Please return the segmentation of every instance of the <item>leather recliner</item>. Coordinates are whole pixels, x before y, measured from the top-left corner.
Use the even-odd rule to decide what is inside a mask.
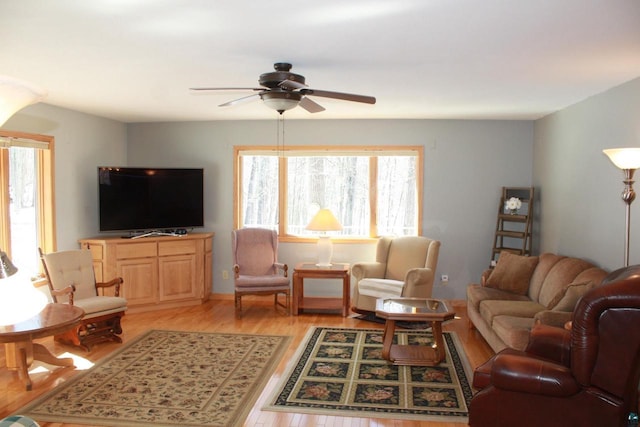
[[[548,427],[591,426],[595,427],[627,426],[629,415],[638,412],[637,390],[640,378],[640,276],[629,274],[624,279],[602,285],[588,292],[577,304],[570,329],[563,329],[546,325],[536,325],[532,330],[529,345],[523,352],[508,348],[498,353],[485,363],[477,368],[474,374],[474,388],[480,389],[472,399],[469,412],[469,426],[476,427],[544,426]]]

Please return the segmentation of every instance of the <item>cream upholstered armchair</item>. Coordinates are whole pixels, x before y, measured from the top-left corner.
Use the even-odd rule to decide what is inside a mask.
[[[276,231],[262,228],[245,228],[232,231],[232,248],[234,264],[235,306],[237,315],[242,315],[242,303],[241,299],[243,295],[274,295],[274,305],[285,308],[286,314],[290,314],[290,280],[288,276],[288,265],[277,262],[278,248],[278,239]],[[283,294],[285,298],[285,304],[279,303],[278,294]]]
[[[127,309],[127,300],[119,296],[123,278],[115,278],[106,283],[96,282],[91,252],[86,249],[78,250],[62,251],[45,254],[39,250],[53,301],[57,303],[68,303],[83,309],[85,313],[81,325],[61,335],[55,336],[57,341],[82,347],[89,351],[94,343],[107,341],[123,342],[118,334],[122,334],[121,319]],[[113,296],[105,295],[100,295],[98,289],[104,289],[114,287]]]
[[[360,313],[375,312],[376,299],[380,298],[403,297],[420,297],[427,298],[431,296],[439,252],[440,245],[439,241],[420,236],[405,236],[401,237],[381,237],[377,242],[376,262],[362,262],[352,265],[352,274],[355,280],[352,302],[352,311]]]

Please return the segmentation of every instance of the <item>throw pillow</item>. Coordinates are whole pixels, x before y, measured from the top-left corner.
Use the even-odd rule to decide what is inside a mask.
[[[586,282],[578,282],[571,283],[563,287],[554,297],[547,306],[547,310],[559,311],[572,312],[579,299],[595,286],[593,282],[590,281]]]
[[[500,253],[496,267],[486,281],[486,286],[500,289],[509,292],[521,295],[527,294],[531,277],[538,263],[538,257],[521,256],[504,251]]]

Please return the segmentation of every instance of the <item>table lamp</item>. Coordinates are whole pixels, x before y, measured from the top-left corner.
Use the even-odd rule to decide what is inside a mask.
[[[15,273],[19,271],[9,258],[5,252],[0,250],[0,326],[12,325],[28,319],[39,313],[45,306],[47,302],[45,295],[34,288],[28,278],[23,278]]]
[[[630,224],[630,207],[635,198],[636,194],[633,188],[633,178],[635,170],[640,168],[640,148],[618,148],[614,149],[606,149],[602,152],[607,155],[614,165],[622,170],[624,175],[624,181],[625,186],[621,196],[626,205],[625,226],[624,266],[627,267],[629,263]]]
[[[323,234],[319,236],[318,243],[318,262],[315,266],[322,267],[331,267],[332,247],[330,236],[326,235],[326,231],[338,231],[342,230],[342,226],[337,219],[329,209],[323,208],[318,211],[306,228],[307,230],[323,232]]]

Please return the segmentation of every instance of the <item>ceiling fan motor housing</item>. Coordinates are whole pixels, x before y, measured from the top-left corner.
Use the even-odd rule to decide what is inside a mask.
[[[289,72],[292,66],[288,63],[275,63],[273,68],[277,71],[261,74],[259,78],[259,84],[270,89],[277,88],[280,83],[286,80],[294,81],[301,84],[305,84],[305,77],[301,75]]]

